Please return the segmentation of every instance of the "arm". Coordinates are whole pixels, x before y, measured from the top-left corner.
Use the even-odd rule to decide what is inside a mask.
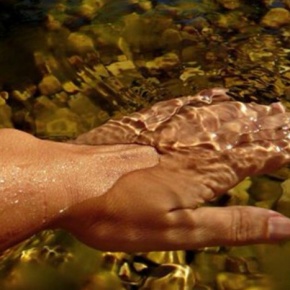
[[[152,108],[127,116],[120,120],[113,120],[81,136],[75,141],[79,145],[63,144],[40,140],[14,130],[0,130],[1,146],[0,173],[1,181],[0,188],[1,199],[0,208],[0,249],[4,249],[44,228],[60,227],[68,230],[85,243],[102,250],[129,251],[142,251],[188,249],[217,245],[239,245],[251,243],[274,242],[290,238],[290,219],[270,210],[250,206],[208,207],[203,204],[223,194],[247,176],[269,172],[290,163],[290,115],[280,103],[268,106],[230,102],[223,89],[212,89],[198,94],[155,104]]]
[[[12,129],[0,129],[0,194],[1,198],[0,209],[0,250],[5,249],[43,229],[50,228],[57,225],[59,217],[65,213],[66,209],[87,199],[101,195],[105,192],[124,174],[130,171],[155,165],[158,161],[155,151],[152,147],[131,145],[101,146],[79,146],[42,140],[36,138],[28,134]]]

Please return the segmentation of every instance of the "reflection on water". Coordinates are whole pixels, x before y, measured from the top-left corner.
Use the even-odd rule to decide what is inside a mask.
[[[0,0],[0,127],[16,127],[41,137],[62,140],[75,137],[79,134],[101,124],[110,118],[131,112],[160,100],[193,93],[206,87],[223,86],[230,88],[233,96],[240,100],[268,103],[280,99],[288,108],[290,97],[290,0],[271,1],[221,0],[56,0]],[[290,265],[287,257],[289,245],[209,249],[194,252],[138,254],[134,255],[102,253],[86,248],[62,233],[45,232],[3,256],[1,267],[2,289],[34,289],[234,289],[287,289],[290,284],[287,271]],[[271,176],[248,180],[230,192],[223,204],[249,204],[276,209],[289,216],[289,173],[287,168]],[[274,279],[264,276],[265,272],[273,275]],[[185,283],[187,287],[179,286]]]

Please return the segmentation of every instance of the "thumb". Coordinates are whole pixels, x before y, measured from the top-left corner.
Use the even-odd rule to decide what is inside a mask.
[[[179,225],[175,225],[176,232],[173,236],[177,237],[176,242],[180,244],[175,248],[189,249],[199,247],[223,245],[241,245],[253,243],[274,243],[286,239],[290,239],[290,219],[274,211],[248,206],[244,207],[240,206],[234,206],[225,208],[203,207],[194,210],[186,209],[182,209],[170,212],[169,215],[175,215],[173,220],[179,221]]]

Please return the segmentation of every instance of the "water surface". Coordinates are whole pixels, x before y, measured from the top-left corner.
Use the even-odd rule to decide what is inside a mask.
[[[194,93],[207,87],[220,86],[229,88],[232,96],[241,101],[255,101],[267,104],[277,100],[283,101],[287,107],[290,96],[290,30],[289,1],[270,1],[182,0],[169,1],[91,0],[73,0],[35,1],[0,0],[0,127],[14,127],[31,133],[39,137],[63,141],[74,137],[114,117],[138,110],[157,101]],[[64,233],[45,232],[3,255],[1,266],[2,289],[142,289],[142,283],[149,280],[151,289],[161,289],[157,282],[168,284],[180,270],[189,289],[248,289],[253,284],[259,289],[288,289],[289,249],[288,245],[208,249],[199,251],[164,254],[134,255],[101,253],[83,246]],[[246,203],[276,209],[289,216],[289,204],[287,198],[289,174],[287,168],[269,177],[260,177],[249,180],[233,191],[233,195],[220,201],[222,205]],[[147,279],[147,272],[138,271],[133,267],[136,261],[145,267],[162,269],[155,278]],[[180,281],[172,289],[185,289]],[[198,277],[195,287],[190,275]],[[172,268],[162,268],[163,263],[169,263]],[[194,270],[181,266],[186,262]],[[247,195],[246,201],[238,198]],[[128,265],[129,275],[125,270]]]

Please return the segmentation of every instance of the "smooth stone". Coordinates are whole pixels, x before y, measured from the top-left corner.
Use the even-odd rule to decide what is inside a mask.
[[[261,23],[261,25],[271,28],[278,28],[282,26],[290,24],[290,13],[287,9],[281,8],[273,8],[268,11],[268,13],[262,18]]]

